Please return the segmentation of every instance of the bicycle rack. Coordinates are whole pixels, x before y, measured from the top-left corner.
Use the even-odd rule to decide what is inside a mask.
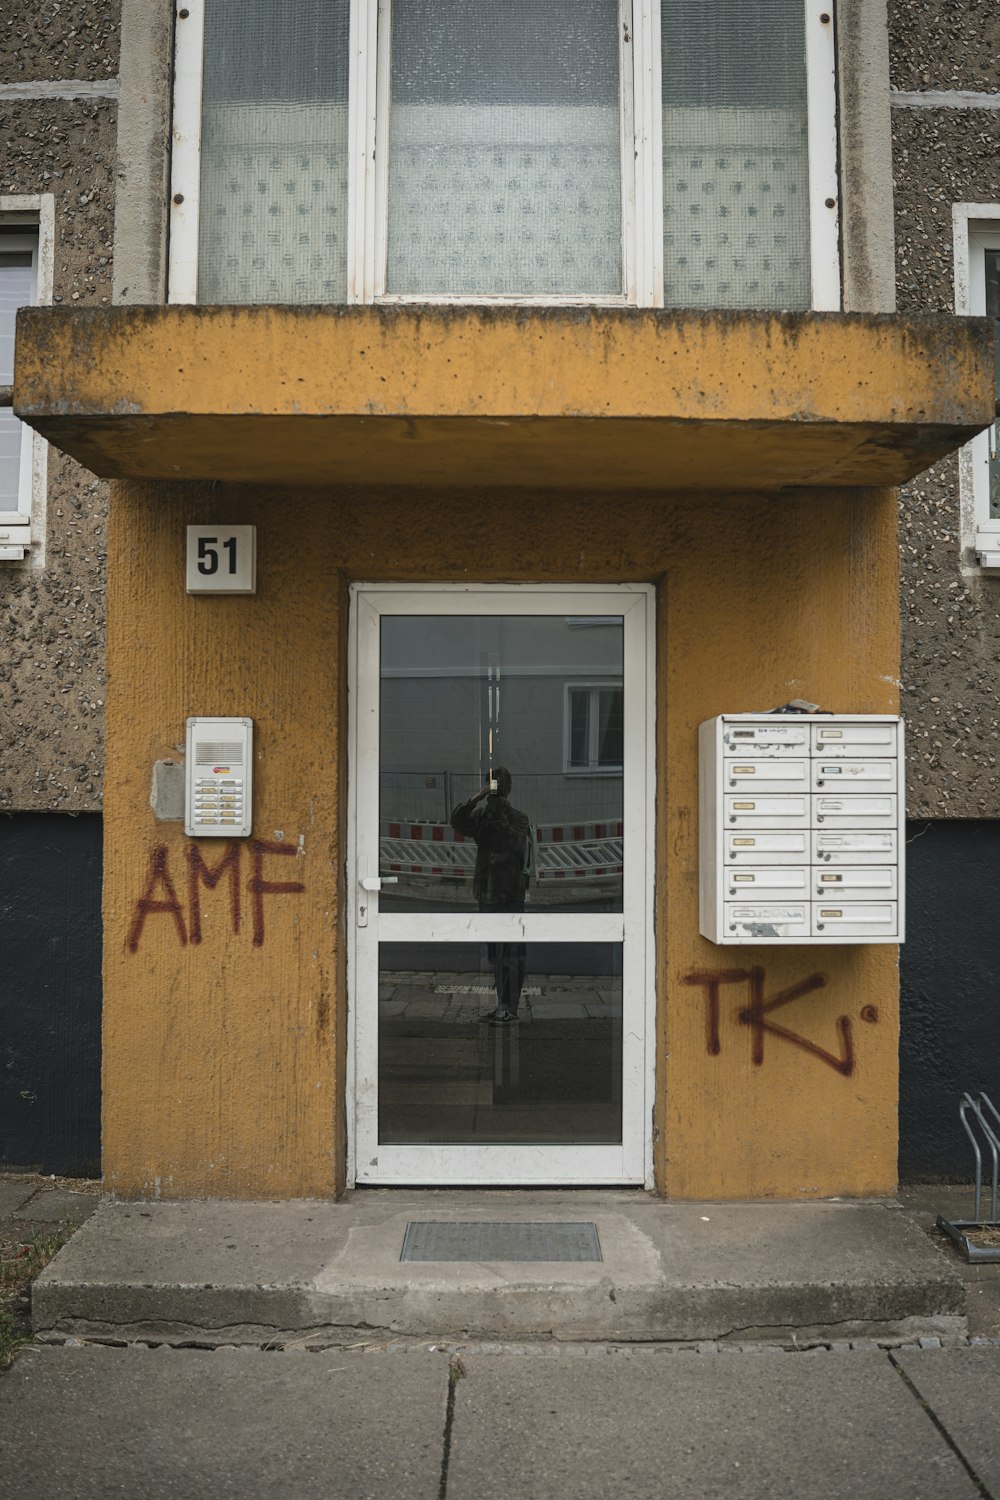
[[[969,1231],[988,1229],[1000,1230],[998,1219],[998,1177],[1000,1166],[1000,1114],[984,1091],[976,1099],[966,1091],[962,1097],[959,1107],[960,1122],[972,1145],[975,1161],[975,1202],[973,1220],[950,1221],[939,1214],[936,1225],[959,1245],[969,1262],[1000,1262],[1000,1242],[994,1246],[979,1245],[969,1238]],[[992,1161],[990,1219],[982,1218],[983,1160],[981,1146],[974,1127],[969,1120],[970,1112],[982,1138],[989,1149]],[[992,1116],[993,1123],[987,1118],[986,1111]]]

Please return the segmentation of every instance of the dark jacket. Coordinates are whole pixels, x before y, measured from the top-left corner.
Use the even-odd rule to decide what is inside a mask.
[[[525,814],[512,807],[506,798],[493,794],[477,804],[472,799],[457,806],[451,813],[450,822],[453,829],[474,839],[477,847],[473,892],[482,909],[502,910],[522,910],[532,868],[533,846],[530,825]]]

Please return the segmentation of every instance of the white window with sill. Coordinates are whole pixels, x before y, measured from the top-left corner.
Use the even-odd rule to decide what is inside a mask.
[[[958,314],[993,318],[1000,339],[1000,204],[959,203],[953,206],[955,261],[955,309]],[[997,451],[997,423],[979,435],[960,453],[960,482],[963,542],[973,553],[979,569],[1000,572],[1000,462]],[[995,387],[1000,400],[1000,356],[998,352]]]
[[[281,12],[264,0],[192,0],[178,13],[171,205],[170,301],[210,303],[303,303],[464,301],[773,309],[840,308],[833,8],[806,0],[541,0],[508,0],[483,8],[458,0],[305,0]]]
[[[621,773],[623,763],[624,695],[620,680],[597,683],[574,683],[566,685],[565,723],[565,768],[568,773]]]
[[[53,221],[52,197],[0,197],[0,387],[13,384],[16,313],[20,307],[51,300]],[[10,407],[0,407],[0,564],[41,563],[45,496],[47,445],[14,415]]]

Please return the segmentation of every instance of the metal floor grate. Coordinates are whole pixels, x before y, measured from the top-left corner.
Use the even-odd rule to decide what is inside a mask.
[[[603,1258],[596,1226],[593,1222],[504,1222],[412,1221],[407,1224],[400,1260],[416,1262],[601,1262]]]

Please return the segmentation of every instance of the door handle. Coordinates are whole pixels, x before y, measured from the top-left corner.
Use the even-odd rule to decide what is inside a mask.
[[[385,885],[398,883],[398,877],[392,876],[375,876],[373,877],[364,877],[360,879],[360,884],[362,889],[369,892],[378,892]]]

